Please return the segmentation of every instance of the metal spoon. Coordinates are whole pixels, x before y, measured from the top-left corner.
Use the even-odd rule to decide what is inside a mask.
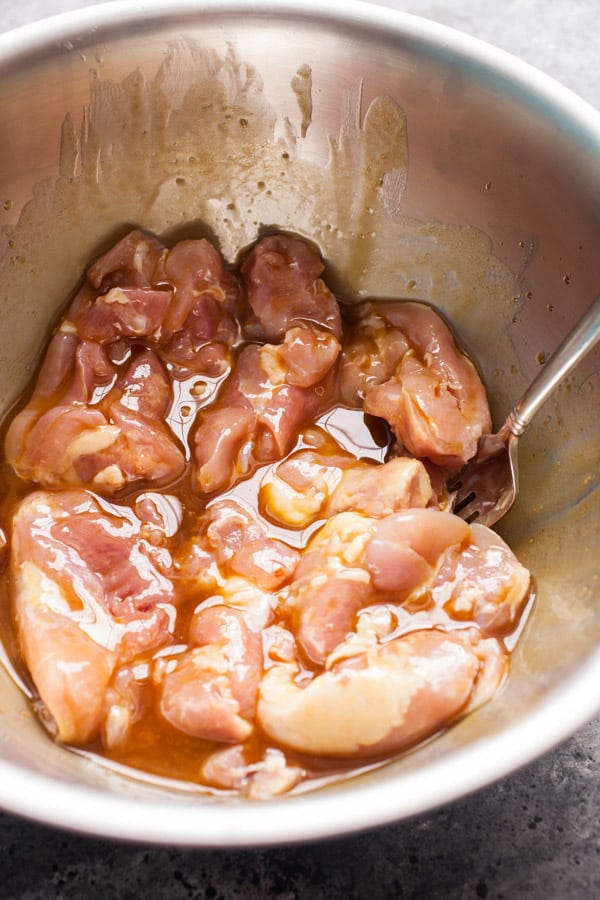
[[[491,526],[506,514],[514,502],[518,489],[518,464],[517,453],[518,439],[528,426],[539,409],[563,380],[600,339],[600,297],[598,297],[555,351],[512,409],[505,422],[496,434],[482,436],[476,454],[449,487],[452,492],[456,491],[453,507],[453,512],[469,522],[476,520],[480,524]]]

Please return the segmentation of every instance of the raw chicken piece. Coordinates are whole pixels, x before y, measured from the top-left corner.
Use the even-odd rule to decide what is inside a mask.
[[[236,322],[227,310],[210,295],[201,295],[196,301],[182,328],[173,334],[171,338],[159,348],[161,357],[168,362],[175,377],[183,379],[193,374],[217,377],[227,373],[232,365],[231,349],[237,344],[239,330]]]
[[[368,606],[382,601],[437,612],[428,614],[432,623],[442,621],[446,615],[452,619],[476,623],[484,634],[496,636],[514,629],[529,593],[529,574],[518,562],[499,538],[480,526],[471,526],[455,515],[435,509],[420,508],[400,511],[377,519],[353,512],[340,513],[329,519],[310,541],[284,595],[284,606],[290,618],[300,649],[311,662],[321,665],[355,627],[358,614]]]
[[[288,329],[299,322],[310,322],[321,326],[339,339],[341,335],[341,317],[337,301],[320,277],[324,270],[323,262],[315,249],[303,240],[282,234],[265,237],[254,246],[244,261],[241,268],[242,279],[246,289],[248,303],[253,314],[246,325],[246,332],[250,338],[274,342],[281,340]]]
[[[233,274],[224,270],[222,260],[218,252],[208,241],[202,239],[178,242],[161,260],[162,272],[156,278],[173,288],[173,300],[162,323],[160,353],[171,365],[178,378],[191,374],[221,375],[231,366],[230,350],[239,342],[241,313],[240,291],[237,279]]]
[[[41,698],[55,724],[57,739],[81,745],[99,735],[107,709],[107,693],[115,667],[169,641],[174,617],[173,586],[169,576],[171,560],[165,549],[158,550],[139,537],[140,524],[131,514],[121,515],[116,506],[107,513],[89,493],[82,491],[58,493],[37,492],[28,496],[16,510],[13,523],[11,573],[18,637],[27,666]]]
[[[77,453],[72,451],[73,442],[103,447],[110,445],[116,437],[116,429],[109,426],[103,414],[97,409],[86,405],[88,400],[96,390],[108,390],[115,374],[103,348],[95,342],[80,342],[74,336],[58,333],[52,340],[29,403],[11,422],[5,441],[6,458],[21,478],[36,481],[47,486],[58,486],[77,482],[77,476],[72,470],[72,463]]]
[[[180,241],[162,256],[160,266],[155,276],[157,284],[165,283],[174,290],[174,299],[163,322],[162,331],[163,338],[168,338],[185,327],[195,309],[200,298],[209,298],[216,304],[210,309],[223,310],[227,315],[227,327],[231,327],[232,334],[238,335],[238,328],[232,320],[240,315],[239,290],[236,276],[224,270],[222,258],[216,249],[205,239]],[[219,327],[217,322],[213,320],[210,329],[214,335]]]
[[[195,457],[195,482],[198,492],[209,493],[227,488],[240,478],[249,474],[257,463],[270,461],[281,457],[291,450],[301,426],[316,416],[330,405],[333,395],[333,373],[340,346],[335,338],[319,329],[308,327],[294,327],[292,337],[281,345],[248,345],[241,352],[232,378],[215,404],[209,409],[200,413],[198,427],[194,437]]]
[[[276,664],[266,672],[261,685],[257,710],[258,721],[271,738],[299,752],[334,757],[358,758],[392,753],[424,739],[455,718],[466,709],[484,664],[469,635],[432,630],[415,631],[383,643],[372,641],[357,649],[351,645],[346,656],[340,655],[320,674],[309,680],[297,681],[298,665],[293,663]]]
[[[239,744],[215,752],[209,756],[202,766],[202,774],[206,782],[218,788],[237,791],[252,800],[264,800],[288,792],[303,778],[305,773],[300,767],[289,765],[282,751],[274,748],[267,748],[262,758],[256,761],[251,761],[243,746]]]
[[[165,251],[164,245],[155,237],[138,229],[134,229],[122,238],[88,268],[86,275],[89,283],[98,293],[103,293],[113,287],[125,284],[132,287],[150,288],[155,284],[155,273],[157,266]]]
[[[197,532],[179,553],[177,565],[183,578],[193,581],[200,588],[211,591],[236,576],[246,580],[262,590],[270,591],[278,588],[291,579],[301,555],[282,541],[269,536],[264,526],[240,504],[232,500],[221,500],[210,505],[198,523]]]
[[[474,365],[458,348],[451,332],[441,318],[427,305],[408,302],[366,302],[353,309],[354,330],[344,347],[340,386],[343,402],[356,406],[364,398],[364,412],[387,419],[399,442],[412,454],[428,459],[444,468],[458,469],[475,454],[481,434],[491,431],[491,420],[485,391]]]
[[[322,328],[309,323],[293,326],[285,332],[282,344],[264,344],[260,352],[260,366],[268,374],[270,382],[274,385],[286,384],[297,387],[310,388],[324,380],[329,373],[337,360],[341,347],[336,337]]]
[[[407,457],[394,458],[383,464],[375,464],[357,460],[349,454],[326,455],[312,450],[300,450],[289,457],[266,476],[261,485],[260,498],[262,507],[270,518],[289,527],[302,528],[320,518],[327,518],[340,512],[351,510],[375,517],[380,517],[400,509],[411,507],[424,507],[434,500],[429,477],[423,464],[418,460]]]
[[[83,340],[96,341],[103,344],[108,344],[124,338],[136,339],[149,338],[159,333],[162,322],[173,296],[170,291],[141,287],[117,286],[100,295],[89,285],[85,285],[79,293],[68,314],[68,318],[60,324],[60,332],[67,334],[75,333]]]
[[[106,344],[122,341],[144,341],[170,363],[178,378],[200,373],[212,376],[220,374],[232,363],[229,357],[231,347],[239,340],[241,311],[239,286],[235,275],[225,271],[218,251],[205,239],[180,241],[171,249],[140,231],[132,231],[88,269],[86,281],[71,305],[61,325],[62,332]]]
[[[253,731],[253,719],[258,687],[262,673],[262,643],[260,629],[251,627],[243,611],[223,605],[213,605],[200,610],[194,617],[190,629],[190,640],[194,646],[179,656],[171,659],[166,667],[162,658],[154,679],[160,683],[160,711],[163,717],[176,728],[190,735],[207,740],[231,743],[242,741]],[[263,615],[271,613],[268,602],[263,604]]]
[[[77,335],[80,339],[108,343],[118,340],[122,337],[131,338],[149,337],[157,333],[172,298],[172,293],[168,288],[158,288],[154,280],[154,273],[165,248],[157,239],[138,230],[134,230],[119,241],[106,253],[88,268],[85,281],[69,308],[59,329],[64,333]]]
[[[212,493],[226,489],[242,477],[250,473],[252,461],[252,438],[256,428],[256,417],[250,405],[232,383],[225,393],[222,406],[213,406],[206,411],[201,411],[198,417],[199,421],[193,444],[195,469],[193,479],[196,490],[201,493]]]
[[[101,344],[89,341],[78,342],[70,336],[59,333],[55,336],[30,402],[14,419],[7,433],[6,456],[20,477],[37,482],[45,487],[89,486],[102,493],[111,494],[137,481],[172,482],[182,473],[185,463],[182,451],[164,420],[171,402],[171,388],[164,369],[155,354],[149,350],[133,357],[125,372],[111,389],[116,373]],[[48,392],[50,384],[54,389],[54,405],[49,405]],[[96,403],[92,402],[98,392],[101,398]]]
[[[183,472],[185,465],[183,452],[166,422],[166,416],[172,400],[171,388],[167,375],[157,356],[149,349],[134,357],[123,375],[99,405],[109,423],[118,430],[115,441],[98,453],[80,453],[73,466],[84,484],[91,483],[98,490],[109,493],[137,482],[150,481],[162,484],[175,481]]]
[[[239,504],[232,501],[223,500],[212,505],[209,510],[206,532],[206,541],[218,565],[226,572],[251,580],[258,586],[268,590],[277,588],[291,578],[299,560],[299,553],[281,541],[268,536],[264,527]]]
[[[529,571],[521,564],[506,543],[491,529],[475,523],[471,525],[471,541],[457,559],[456,549],[450,550],[440,566],[433,591],[437,601],[454,619],[475,621],[484,634],[499,637],[513,631],[530,596],[531,578]]]

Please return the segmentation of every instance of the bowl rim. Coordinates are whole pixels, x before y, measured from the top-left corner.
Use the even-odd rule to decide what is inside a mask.
[[[595,684],[600,676],[600,648],[586,661],[584,679],[581,670],[571,677],[556,691],[544,699],[532,714],[495,735],[479,739],[397,780],[402,792],[394,792],[392,779],[373,780],[367,783],[351,779],[334,790],[318,790],[262,802],[188,795],[188,802],[170,803],[170,798],[150,799],[67,783],[0,759],[0,807],[18,816],[69,831],[130,842],[212,848],[244,848],[280,845],[342,837],[420,815],[489,787],[551,750],[590,720],[598,710],[598,701],[591,691],[582,692],[582,682]],[[553,722],[552,736],[548,737],[546,723]]]
[[[171,804],[168,799],[151,799],[71,784],[0,758],[0,806],[8,812],[55,827],[120,840],[197,847],[242,847],[276,845],[337,837],[421,814],[493,784],[552,749],[593,718],[600,709],[600,697],[590,686],[600,683],[600,648],[586,659],[584,665],[543,699],[534,712],[495,735],[482,738],[435,761],[401,781],[401,793],[394,791],[390,779],[350,780],[336,787],[334,792],[318,790],[264,803],[217,800]],[[44,53],[69,52],[85,41],[96,42],[104,31],[110,32],[143,19],[144,27],[191,23],[216,15],[318,20],[332,27],[336,25],[409,38],[436,55],[443,54],[476,68],[478,76],[490,79],[555,121],[560,129],[591,151],[600,166],[600,112],[558,81],[509,53],[448,26],[415,15],[357,0],[310,0],[264,0],[248,3],[236,0],[175,0],[166,6],[163,0],[115,0],[39,20],[0,35],[0,72]]]

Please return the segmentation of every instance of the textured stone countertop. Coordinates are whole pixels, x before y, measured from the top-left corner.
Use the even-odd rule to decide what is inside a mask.
[[[600,895],[600,722],[589,723],[562,746],[498,784],[435,812],[351,837],[308,845],[244,851],[196,851],[117,843],[73,835],[0,813],[0,898],[86,898],[93,900],[223,898],[294,900],[298,898],[360,900],[488,898],[492,900],[589,900]],[[508,0],[495,4],[474,0],[388,0],[381,4],[434,19],[495,44],[540,68],[600,109],[600,12],[597,0]],[[0,0],[0,32],[49,15],[92,4],[75,0]]]

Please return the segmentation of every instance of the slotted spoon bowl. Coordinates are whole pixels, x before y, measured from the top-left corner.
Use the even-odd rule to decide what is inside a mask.
[[[451,491],[456,492],[452,510],[468,522],[476,521],[490,527],[506,514],[515,501],[519,486],[518,459],[518,440],[543,404],[564,379],[600,339],[600,295],[564,339],[514,406],[498,433],[482,436],[477,452],[450,487]]]

